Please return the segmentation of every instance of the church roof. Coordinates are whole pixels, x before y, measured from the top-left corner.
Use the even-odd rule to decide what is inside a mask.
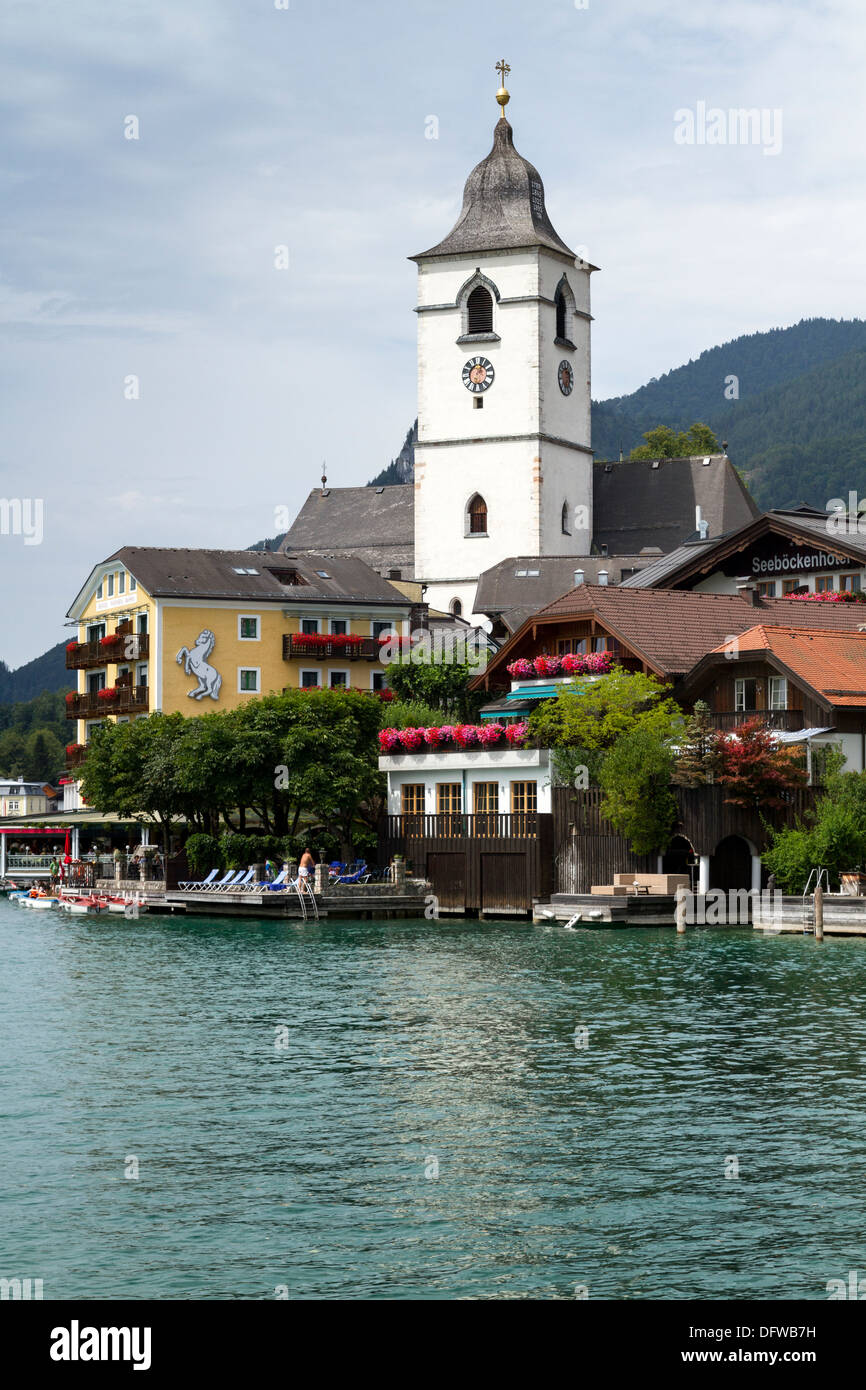
[[[595,546],[607,545],[610,554],[634,554],[653,545],[667,553],[697,535],[695,507],[699,505],[710,536],[715,538],[751,523],[761,513],[726,455],[656,460],[628,460],[618,463],[595,463],[593,477],[593,541]]]
[[[311,491],[280,546],[283,553],[305,552],[356,556],[376,570],[396,568],[402,571],[401,577],[408,578],[414,573],[414,487],[411,483],[376,487],[318,488]]]
[[[576,255],[560,238],[550,222],[545,205],[543,183],[536,168],[520,155],[514,147],[512,126],[503,115],[496,123],[493,146],[489,155],[473,169],[465,183],[462,210],[454,228],[440,243],[410,259],[419,260],[427,257],[463,254],[481,251],[543,246],[562,253],[573,259]]]
[[[623,577],[652,562],[653,555],[581,556],[570,554],[554,556],[512,556],[487,569],[479,576],[474,607],[477,612],[498,617],[511,632],[515,631],[534,613],[573,588],[575,570],[582,570],[586,584],[597,584],[599,573],[605,571],[612,586],[624,582]]]

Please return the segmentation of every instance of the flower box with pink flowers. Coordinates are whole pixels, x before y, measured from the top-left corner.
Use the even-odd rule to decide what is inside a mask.
[[[586,654],[567,654],[560,656],[540,655],[531,660],[524,658],[517,659],[509,664],[506,669],[511,678],[519,681],[562,676],[599,675],[610,673],[612,661],[611,653],[606,651]]]
[[[524,720],[507,725],[498,723],[474,725],[466,724],[401,729],[387,728],[378,733],[380,753],[398,755],[406,753],[515,748],[525,748],[529,726]]]

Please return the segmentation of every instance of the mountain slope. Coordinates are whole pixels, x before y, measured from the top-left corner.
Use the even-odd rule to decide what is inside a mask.
[[[4,661],[0,661],[0,704],[9,704],[30,700],[43,693],[69,689],[75,680],[65,669],[65,642],[60,642],[43,654],[15,670],[10,670]]]

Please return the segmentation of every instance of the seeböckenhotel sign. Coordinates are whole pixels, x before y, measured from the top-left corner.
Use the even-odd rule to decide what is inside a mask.
[[[812,551],[797,549],[789,552],[773,554],[769,556],[752,555],[752,575],[795,573],[807,571],[824,570],[837,567],[856,568],[856,563],[851,558],[823,550]]]

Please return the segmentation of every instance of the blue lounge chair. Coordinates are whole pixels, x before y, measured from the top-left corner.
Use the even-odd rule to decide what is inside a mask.
[[[214,881],[219,871],[216,868],[211,870],[207,878],[199,881],[188,881],[180,882],[178,887],[183,890],[204,890]]]
[[[363,863],[357,871],[351,874],[345,874],[338,877],[334,882],[338,885],[348,885],[357,883],[363,881],[367,881],[371,876],[367,871],[366,863]]]
[[[234,891],[239,891],[245,889],[252,884],[252,881],[255,877],[255,869],[250,869],[244,873],[242,870],[240,878],[229,884],[225,891],[229,892]]]
[[[288,877],[288,868],[282,870],[278,876],[273,881],[265,880],[253,885],[256,889],[267,889],[274,890],[278,889],[284,885]]]
[[[220,890],[230,882],[235,877],[235,871],[229,870],[222,879],[210,883],[204,891],[213,892]]]
[[[290,881],[288,877],[288,870],[283,870],[276,881],[263,885],[264,891],[273,891],[280,892],[296,886],[297,880]]]
[[[213,891],[220,892],[224,892],[238,884],[245,877],[246,870],[237,870],[230,873],[227,878],[214,886]]]

